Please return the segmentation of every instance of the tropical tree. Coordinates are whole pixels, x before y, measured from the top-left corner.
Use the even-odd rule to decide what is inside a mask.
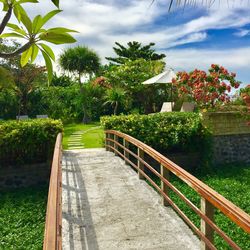
[[[117,115],[118,107],[119,105],[123,105],[126,101],[127,100],[126,91],[123,89],[118,87],[114,87],[116,88],[107,89],[106,94],[104,98],[106,101],[105,100],[104,105],[111,105],[114,109],[113,114],[116,115]]]
[[[156,60],[152,61],[148,61],[144,59],[138,59],[133,61],[127,60],[124,64],[118,65],[113,65],[108,69],[106,71],[104,75],[106,80],[110,85],[112,87],[118,87],[124,89],[129,97],[132,99],[131,106],[135,108],[139,108],[143,112],[147,111],[148,112],[152,112],[152,108],[153,102],[148,106],[149,101],[147,100],[152,100],[152,98],[156,100],[158,96],[156,93],[158,91],[153,91],[146,87],[142,82],[162,72],[164,68],[165,64],[163,61]]]
[[[83,74],[87,74],[91,77],[93,74],[98,72],[100,65],[100,59],[96,52],[95,52],[87,47],[83,46],[76,46],[78,47],[69,48],[65,49],[63,53],[60,55],[59,62],[60,65],[63,70],[73,73],[77,75],[79,84],[80,86],[81,92],[83,92],[83,88],[81,79],[83,75]]]
[[[29,93],[31,93],[34,89],[36,87],[42,83],[43,85],[46,81],[46,73],[45,75],[46,68],[42,66],[39,66],[29,63],[22,67],[20,61],[20,55],[10,58],[0,60],[2,72],[0,69],[0,78],[5,85],[10,87],[14,90],[19,100],[19,112],[26,114],[27,113],[28,97]],[[16,50],[21,47],[20,43],[16,42],[9,44],[2,42],[0,46],[3,52],[11,53],[11,52]],[[6,74],[2,74],[3,71]],[[0,84],[1,86],[1,81]]]
[[[106,59],[112,62],[114,62],[118,64],[124,64],[128,59],[131,60],[143,59],[148,60],[160,60],[166,57],[166,55],[164,54],[157,54],[154,49],[150,48],[156,44],[154,43],[149,43],[148,45],[142,46],[142,44],[138,42],[134,41],[133,42],[129,42],[127,43],[128,47],[126,47],[117,42],[114,43],[118,46],[117,47],[113,47],[114,52],[119,56],[115,58],[111,57],[106,57]]]
[[[176,86],[180,97],[186,97],[191,100],[196,102],[200,107],[205,108],[214,107],[223,103],[229,102],[230,98],[229,94],[232,88],[236,89],[240,86],[240,82],[235,79],[236,75],[235,73],[229,72],[223,67],[216,64],[212,64],[207,73],[204,71],[196,69],[190,73],[184,72],[178,72],[176,79],[171,80],[175,86]]]
[[[44,16],[38,15],[31,20],[25,10],[22,6],[22,4],[27,3],[38,3],[38,0],[2,0],[0,1],[3,5],[2,11],[6,13],[0,24],[0,38],[7,38],[11,37],[26,40],[26,43],[25,43],[15,51],[7,53],[0,51],[0,57],[5,59],[14,57],[17,55],[21,54],[21,67],[25,66],[28,62],[32,63],[36,58],[40,50],[44,58],[45,62],[48,72],[48,76],[49,82],[52,78],[53,70],[51,60],[55,60],[55,56],[52,49],[45,43],[48,42],[54,44],[59,44],[72,43],[76,41],[69,33],[76,31],[66,28],[60,27],[45,29],[44,26],[47,22],[57,14],[62,11],[58,9],[52,11],[48,13]],[[13,12],[19,24],[19,25],[14,24],[9,22]],[[59,4],[59,0],[51,0],[58,8]],[[7,26],[11,31],[7,33],[2,33]]]

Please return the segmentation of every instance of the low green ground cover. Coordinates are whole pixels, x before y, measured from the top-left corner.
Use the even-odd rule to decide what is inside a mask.
[[[43,241],[45,220],[46,212],[47,194],[48,190],[47,186],[39,186],[41,187],[24,188],[11,191],[4,191],[0,193],[0,249],[12,249],[19,250],[24,249],[35,250],[42,249]]]
[[[195,174],[197,177],[226,198],[245,211],[245,212],[250,213],[250,166],[226,165],[215,168],[208,174]],[[250,236],[232,222],[225,216],[216,209],[215,220],[218,226],[244,250],[250,249]],[[171,176],[170,182],[176,187],[190,200],[198,207],[200,207],[200,198],[194,190],[175,176]],[[170,196],[172,199],[178,206],[194,223],[198,228],[200,225],[200,219],[177,195],[170,191]],[[215,243],[218,249],[232,249],[217,235],[215,235]],[[160,185],[160,180],[155,178],[155,181]]]
[[[81,141],[84,143],[84,147],[87,148],[98,148],[103,147],[104,143],[104,133],[103,128],[99,126],[101,125],[99,123],[83,124],[78,124],[72,123],[74,124],[68,124],[64,126],[63,146],[63,149],[68,149],[68,144],[69,138],[74,132],[81,131],[85,131],[85,133],[83,133]]]

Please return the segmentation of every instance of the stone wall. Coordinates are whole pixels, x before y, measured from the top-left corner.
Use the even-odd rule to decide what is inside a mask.
[[[5,168],[1,167],[0,170],[0,190],[14,188],[26,187],[31,186],[43,184],[49,182],[50,172],[50,164],[46,163],[42,163],[44,164],[40,164],[25,166],[20,166],[19,168],[15,167],[11,167]]]
[[[205,125],[210,128],[213,134],[212,153],[212,160],[214,164],[234,163],[237,162],[237,163],[250,164],[250,127],[247,123],[246,117],[238,112],[228,112],[224,113],[220,112],[208,113],[203,114],[204,122]]]
[[[213,139],[213,161],[215,164],[234,163],[234,162],[241,163],[239,162],[250,164],[250,134],[241,134],[237,135],[222,135],[214,136]]]

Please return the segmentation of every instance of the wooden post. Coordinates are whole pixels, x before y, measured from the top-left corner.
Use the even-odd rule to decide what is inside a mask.
[[[123,140],[123,145],[127,150],[129,147],[129,143],[130,142],[126,141],[125,137]],[[124,152],[125,160],[124,158],[125,162],[126,163],[127,163],[126,159],[129,159],[129,154],[124,148]]]
[[[114,141],[114,147],[115,149],[114,151],[115,155],[117,155],[119,154],[115,151],[116,149],[118,152],[118,146],[115,142],[118,142],[118,136],[116,135],[114,135],[114,139],[115,143]]]
[[[206,198],[201,197],[201,211],[212,221],[214,221],[214,208],[212,204],[205,199]],[[214,241],[214,231],[208,223],[206,223],[202,218],[201,221],[201,231],[212,244]],[[211,249],[204,243],[206,242],[201,241],[201,250],[207,250]]]
[[[168,182],[170,179],[170,172],[167,168],[162,165],[160,166],[161,172],[161,176],[165,178]],[[168,197],[169,195],[169,188],[161,179],[161,189]],[[162,203],[164,206],[168,206],[170,205],[166,199],[162,196]]]
[[[141,157],[139,158],[144,159],[144,151],[142,150],[143,149],[137,148],[137,153],[138,157]],[[144,172],[144,165],[145,164],[141,163],[141,161],[137,160],[137,164],[138,168]],[[139,179],[143,180],[146,178],[142,175],[140,171],[138,171],[138,175]]]
[[[110,151],[109,146],[108,148],[109,143],[110,142],[106,140],[109,138],[109,134],[107,132],[106,134],[105,147],[107,151]]]

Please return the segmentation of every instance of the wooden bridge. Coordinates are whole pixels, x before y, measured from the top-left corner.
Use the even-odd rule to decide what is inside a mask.
[[[62,134],[58,135],[55,147],[51,175],[47,209],[46,224],[44,240],[44,250],[65,249],[87,249],[92,250],[105,249],[109,250],[118,249],[215,249],[214,238],[215,233],[224,239],[231,249],[241,249],[216,224],[213,216],[216,209],[220,211],[232,221],[248,233],[250,233],[250,216],[232,203],[183,169],[153,149],[136,139],[117,131],[106,131],[105,149],[90,149],[66,151],[62,154]],[[171,183],[170,174],[175,175],[200,195],[200,207],[195,205]],[[183,201],[201,218],[200,229],[185,215],[169,196],[170,189]],[[160,186],[152,179],[152,174],[160,179]],[[160,164],[160,169],[154,168],[152,162]],[[144,180],[150,183],[156,191],[147,184]]]

